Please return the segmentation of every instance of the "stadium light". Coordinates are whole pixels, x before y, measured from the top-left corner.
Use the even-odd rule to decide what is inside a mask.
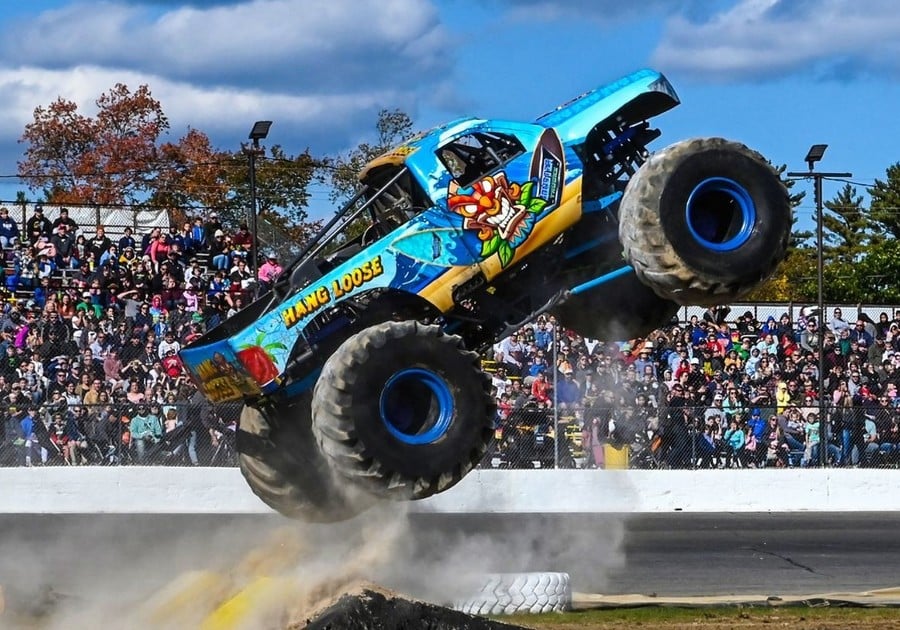
[[[250,216],[250,230],[252,235],[251,244],[251,267],[254,283],[258,282],[258,242],[257,227],[258,206],[256,186],[256,158],[261,152],[259,141],[267,137],[272,121],[256,121],[250,131],[249,138],[252,142],[252,146],[245,149],[249,162],[249,180],[251,201]]]
[[[822,467],[826,467],[827,461],[828,441],[824,383],[825,377],[824,345],[825,341],[825,313],[823,288],[824,284],[823,232],[823,207],[822,182],[824,178],[847,178],[852,177],[852,173],[843,172],[839,173],[818,172],[814,170],[815,164],[821,160],[828,146],[827,144],[813,144],[804,159],[808,165],[808,172],[787,172],[787,177],[794,179],[812,179],[814,183],[814,190],[817,230],[816,234],[817,248],[817,302],[818,314],[817,318],[818,328],[818,384],[817,391],[819,411],[819,460]]]
[[[813,171],[815,163],[821,160],[828,146],[827,144],[813,144],[810,148],[804,160],[808,165],[809,171]]]

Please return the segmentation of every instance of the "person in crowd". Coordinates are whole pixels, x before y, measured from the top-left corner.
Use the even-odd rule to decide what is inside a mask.
[[[258,278],[260,285],[261,292],[269,291],[278,277],[283,272],[283,268],[278,263],[277,256],[273,251],[267,255],[266,260],[259,268],[258,273]]]
[[[0,245],[3,249],[14,248],[19,245],[20,233],[17,222],[10,217],[8,208],[3,205],[0,209]]]
[[[50,237],[52,233],[52,224],[44,215],[43,206],[38,203],[35,207],[33,216],[26,221],[26,228],[25,232],[30,244],[34,244],[38,242],[41,237]]]
[[[71,234],[74,238],[79,229],[77,222],[70,216],[69,209],[65,207],[61,207],[57,218],[52,221],[51,230],[55,233],[60,225],[64,225],[67,233]]]
[[[163,429],[159,416],[151,412],[151,408],[144,401],[136,406],[136,413],[132,416],[129,427],[131,444],[135,450],[137,461],[142,464],[145,459],[147,449],[161,440],[163,435]]]

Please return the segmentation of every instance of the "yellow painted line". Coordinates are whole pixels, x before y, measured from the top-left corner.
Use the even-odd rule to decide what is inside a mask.
[[[153,596],[148,603],[137,611],[137,616],[148,625],[155,627],[187,627],[195,625],[218,606],[231,594],[233,587],[230,580],[217,573],[210,571],[192,571],[180,575]]]
[[[291,596],[298,592],[296,580],[289,578],[281,578],[259,577],[250,582],[245,588],[226,601],[209,615],[199,626],[201,630],[230,630],[246,627],[251,621],[257,623],[268,617],[279,617],[284,614]]]

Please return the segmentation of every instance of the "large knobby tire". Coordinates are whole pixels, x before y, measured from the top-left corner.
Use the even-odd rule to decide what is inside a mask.
[[[240,429],[260,439],[266,446],[241,451],[241,440],[238,440],[238,458],[240,470],[254,493],[266,504],[287,517],[310,522],[335,522],[351,518],[372,505],[373,498],[340,478],[330,468],[326,459],[320,453],[311,430],[310,409],[311,396],[307,394],[294,401],[283,409],[267,411],[271,420],[257,408],[248,405],[243,408],[239,424]]]
[[[569,297],[561,304],[553,308],[553,312],[564,326],[575,331],[582,336],[597,340],[614,341],[628,340],[643,336],[669,323],[678,311],[679,305],[658,295],[649,287],[640,281],[634,273],[628,273],[585,293]]]
[[[478,354],[466,350],[460,338],[443,332],[440,327],[411,321],[381,323],[365,329],[346,340],[325,364],[314,391],[313,404],[313,430],[321,449],[337,471],[361,484],[372,493],[397,500],[421,499],[450,488],[478,464],[493,435],[493,423],[496,406],[490,391],[490,381],[481,369]]]
[[[737,300],[769,277],[786,255],[792,220],[787,192],[775,171],[761,155],[741,144],[719,138],[701,138],[676,143],[650,157],[628,183],[620,207],[620,238],[627,259],[641,280],[663,298],[684,305],[715,305]]]

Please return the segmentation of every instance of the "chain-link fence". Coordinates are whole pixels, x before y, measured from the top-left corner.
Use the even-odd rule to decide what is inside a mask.
[[[236,466],[235,440],[240,409],[240,405],[219,405],[214,407],[171,401],[161,403],[123,400],[98,404],[70,403],[62,399],[54,403],[28,403],[8,406],[3,415],[3,439],[0,443],[0,466],[148,465],[203,466]]]
[[[482,463],[482,468],[728,469],[739,468],[780,468],[819,467],[823,461],[820,438],[825,436],[824,463],[830,467],[897,467],[900,462],[900,411],[888,402],[874,401],[870,404],[825,407],[826,421],[824,429],[819,425],[819,407],[790,406],[780,411],[776,408],[729,409],[716,404],[711,406],[633,407],[577,407],[554,412],[552,407],[529,406],[514,410],[498,422],[494,441]]]

